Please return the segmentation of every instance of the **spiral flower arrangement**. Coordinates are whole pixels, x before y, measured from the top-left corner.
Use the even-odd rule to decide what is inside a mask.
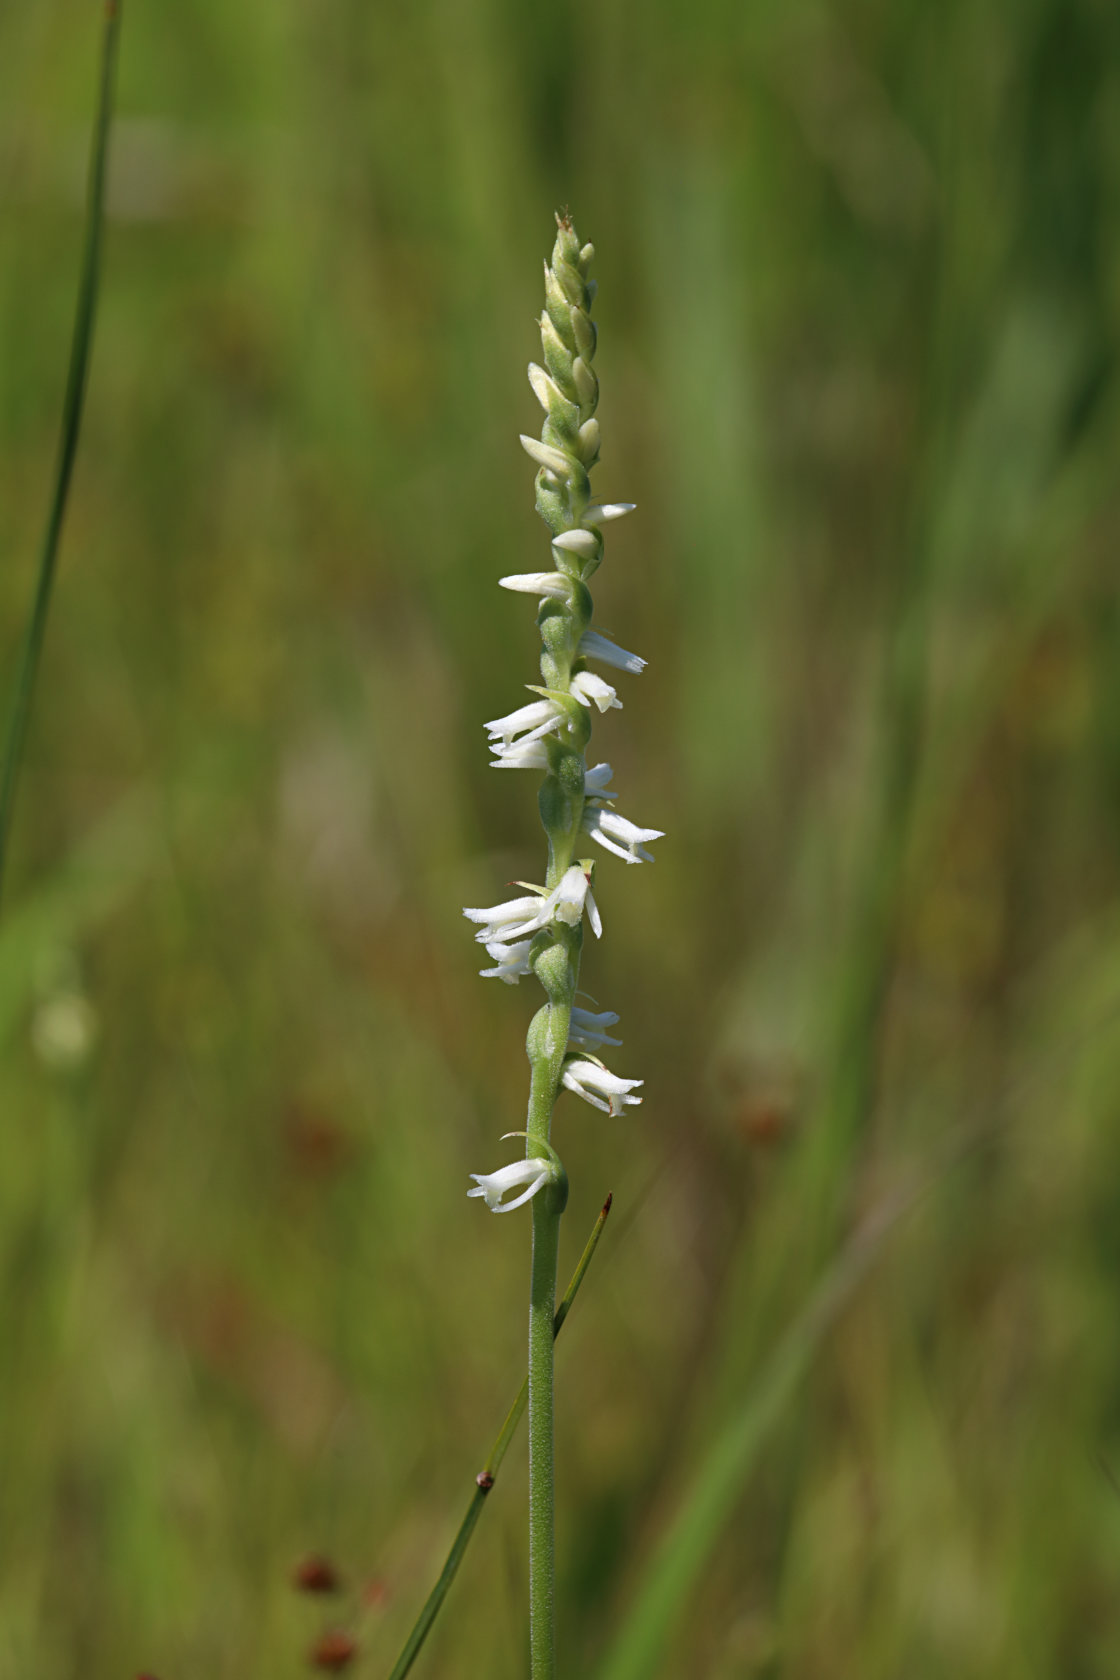
[[[567,1177],[550,1137],[553,1108],[563,1088],[611,1116],[640,1103],[641,1079],[618,1077],[596,1053],[621,1041],[607,1035],[619,1018],[614,1012],[593,1013],[575,1006],[585,918],[597,938],[603,927],[593,893],[594,861],[579,854],[587,838],[629,863],[652,860],[647,845],[663,832],[638,826],[617,812],[609,763],[586,763],[594,716],[622,706],[615,687],[588,664],[638,675],[646,662],[591,628],[594,604],[587,584],[603,560],[603,526],[633,510],[633,504],[592,501],[590,475],[599,457],[598,381],[592,367],[598,335],[590,314],[597,286],[587,277],[595,252],[590,244],[581,246],[568,214],[559,216],[551,263],[545,266],[545,306],[540,322],[544,366],[529,364],[529,382],[545,413],[541,438],[521,436],[522,447],[537,465],[536,508],[551,533],[551,570],[502,577],[501,587],[537,597],[541,684],[528,686],[535,699],[486,724],[495,768],[544,772],[538,799],[548,852],[544,884],[520,883],[522,895],[491,907],[465,909],[492,964],[480,972],[511,985],[535,975],[547,997],[528,1029],[527,1050],[531,1071],[528,1113],[524,1135],[525,1157],[488,1174],[472,1174],[475,1195],[496,1213],[534,1203],[529,1342],[531,1672],[534,1680],[549,1680],[555,1674],[553,1424],[553,1331],[559,1223],[567,1198]]]

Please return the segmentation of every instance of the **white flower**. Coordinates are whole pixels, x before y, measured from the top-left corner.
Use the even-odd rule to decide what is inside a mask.
[[[621,503],[592,503],[587,508],[583,517],[584,524],[588,526],[596,526],[619,518],[635,510],[637,504]]]
[[[500,739],[503,747],[492,750],[504,752],[512,743],[515,736],[520,736],[519,746],[524,746],[561,727],[565,720],[563,711],[553,701],[542,699],[519,707],[505,716],[488,722],[484,725],[492,740]]]
[[[589,797],[593,795],[601,799],[610,799],[614,797],[613,793],[608,789],[613,774],[612,767],[607,763],[600,763],[586,770],[584,780],[585,794]]]
[[[551,895],[542,894],[511,899],[491,908],[464,908],[463,913],[466,918],[481,925],[476,937],[477,941],[488,946],[496,941],[504,945],[525,938],[547,924],[551,917]]]
[[[595,659],[638,675],[644,668],[647,662],[639,656],[621,648],[607,638],[594,631],[585,631],[578,645],[578,653],[583,657]]]
[[[578,528],[561,533],[552,538],[552,546],[567,551],[582,559],[597,558],[601,548],[601,540],[592,531]]]
[[[490,767],[498,769],[505,768],[544,770],[550,768],[546,748],[540,739],[512,743],[508,746],[490,746],[495,757]]]
[[[577,1058],[566,1063],[562,1077],[562,1084],[593,1106],[612,1115],[622,1112],[626,1107],[640,1105],[642,1099],[629,1094],[643,1084],[642,1080],[624,1079],[611,1073],[597,1061]]]
[[[540,597],[549,597],[567,601],[570,591],[570,581],[560,572],[539,572],[526,574],[513,574],[498,579],[500,587],[516,592],[521,592]]]
[[[542,468],[554,476],[564,480],[568,479],[573,469],[573,464],[561,450],[549,445],[538,439],[521,434],[520,441],[525,452]]]
[[[585,808],[583,823],[584,830],[602,846],[627,862],[653,861],[652,855],[646,851],[644,843],[663,837],[665,832],[641,828],[614,812],[603,809],[593,802]]]
[[[601,714],[611,708],[622,709],[622,703],[617,697],[617,691],[601,677],[589,672],[582,672],[572,679],[571,692],[588,710],[594,702]]]
[[[499,979],[508,985],[517,985],[521,976],[531,973],[529,958],[532,942],[531,938],[512,944],[493,942],[486,945],[487,952],[497,966],[479,971],[481,977]]]
[[[532,1157],[511,1164],[490,1174],[469,1174],[477,1186],[467,1191],[468,1197],[483,1197],[490,1211],[499,1213],[511,1211],[527,1202],[555,1177],[555,1170],[551,1162],[543,1157]],[[509,1190],[526,1183],[529,1187],[511,1201],[503,1202],[502,1197]]]
[[[619,1020],[618,1013],[606,1011],[597,1014],[573,1006],[569,1035],[569,1045],[593,1052],[605,1045],[618,1047],[623,1042],[607,1035],[606,1029],[616,1024]]]
[[[591,872],[578,863],[570,866],[550,897],[551,914],[555,919],[572,926],[579,924],[586,904],[589,922],[596,937],[602,937],[602,922],[590,886]]]

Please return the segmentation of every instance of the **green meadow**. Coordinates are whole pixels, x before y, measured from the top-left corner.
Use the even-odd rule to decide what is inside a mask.
[[[1120,14],[1107,0],[614,0],[539,8],[509,1],[197,0],[185,9],[125,0],[99,311],[89,393],[0,908],[0,1680],[296,1680],[324,1628],[357,1638],[352,1674],[384,1680],[441,1563],[524,1369],[529,1217],[494,1220],[464,1193],[524,1121],[533,984],[488,983],[462,911],[544,871],[534,775],[491,775],[482,723],[524,702],[538,653],[532,603],[495,580],[550,564],[518,435],[541,421],[526,379],[557,208],[597,247],[601,451],[595,493],[639,508],[608,531],[595,622],[650,662],[594,732],[629,818],[667,831],[651,867],[598,864],[603,942],[586,942],[582,984],[622,1021],[610,1067],[645,1081],[642,1108],[611,1119],[564,1095],[552,1134],[572,1181],[560,1265],[567,1278],[608,1191],[614,1211],[557,1351],[560,1672],[571,1680],[1116,1680],[1120,1647]],[[77,280],[100,29],[96,5],[38,0],[0,10],[0,697],[7,708],[50,492]],[[416,1680],[522,1680],[526,1672],[525,1436],[505,1462]],[[319,1599],[292,1586],[309,1554],[331,1560],[344,1592]]]

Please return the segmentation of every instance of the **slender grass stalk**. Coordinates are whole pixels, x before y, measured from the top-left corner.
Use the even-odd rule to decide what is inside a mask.
[[[32,604],[23,639],[0,774],[0,896],[2,892],[17,787],[52,593],[60,538],[80,429],[94,329],[100,268],[105,182],[121,15],[121,0],[105,0],[101,45],[99,87],[88,179],[83,253],[56,465]]]
[[[616,1077],[596,1057],[617,1014],[592,1015],[576,1006],[585,913],[597,937],[603,928],[591,889],[595,865],[576,853],[585,835],[630,863],[650,860],[644,845],[662,832],[638,827],[614,811],[610,765],[586,765],[592,713],[622,706],[612,685],[586,668],[589,659],[639,674],[646,662],[590,629],[594,605],[587,584],[603,559],[602,525],[631,510],[631,504],[591,503],[590,476],[599,454],[598,382],[591,366],[598,338],[590,314],[596,286],[587,278],[594,248],[582,245],[567,214],[559,216],[551,263],[545,267],[545,308],[540,321],[544,366],[529,364],[529,382],[546,415],[540,440],[522,435],[522,446],[537,465],[536,508],[550,531],[552,571],[503,577],[501,586],[538,597],[542,686],[529,685],[537,699],[488,724],[496,768],[544,771],[538,806],[549,849],[544,886],[521,883],[528,895],[487,909],[466,909],[494,965],[482,973],[515,985],[523,975],[535,974],[548,998],[529,1026],[526,1044],[531,1073],[524,1159],[488,1175],[474,1174],[476,1189],[493,1212],[507,1212],[534,1198],[528,1365],[530,1663],[532,1680],[552,1680],[555,1675],[553,1325],[560,1220],[567,1200],[567,1177],[551,1142],[551,1117],[562,1086],[609,1115],[641,1102],[632,1093],[643,1081]],[[520,1195],[503,1202],[505,1191],[523,1186]]]
[[[482,1469],[476,1477],[476,1487],[438,1578],[389,1676],[389,1680],[403,1680],[409,1674],[453,1583],[487,1499],[528,1403],[529,1383],[525,1377]],[[554,1315],[552,1333],[554,1338],[558,1336],[579,1290],[603,1232],[613,1199],[608,1196],[589,1237],[580,1260]]]
[[[682,1504],[669,1525],[644,1576],[640,1593],[620,1628],[598,1680],[654,1680],[668,1654],[668,1640],[770,1434],[784,1416],[825,1335],[881,1251],[888,1236],[921,1192],[907,1191],[885,1199],[844,1248],[789,1327],[744,1400],[711,1442]]]

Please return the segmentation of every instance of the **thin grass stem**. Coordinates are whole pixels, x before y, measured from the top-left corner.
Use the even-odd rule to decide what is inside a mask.
[[[105,0],[101,45],[99,88],[88,179],[84,238],[77,302],[55,471],[33,598],[20,653],[0,775],[0,890],[2,894],[18,779],[22,761],[53,588],[59,544],[81,424],[93,337],[100,268],[108,139],[111,124],[121,13],[120,0]]]

